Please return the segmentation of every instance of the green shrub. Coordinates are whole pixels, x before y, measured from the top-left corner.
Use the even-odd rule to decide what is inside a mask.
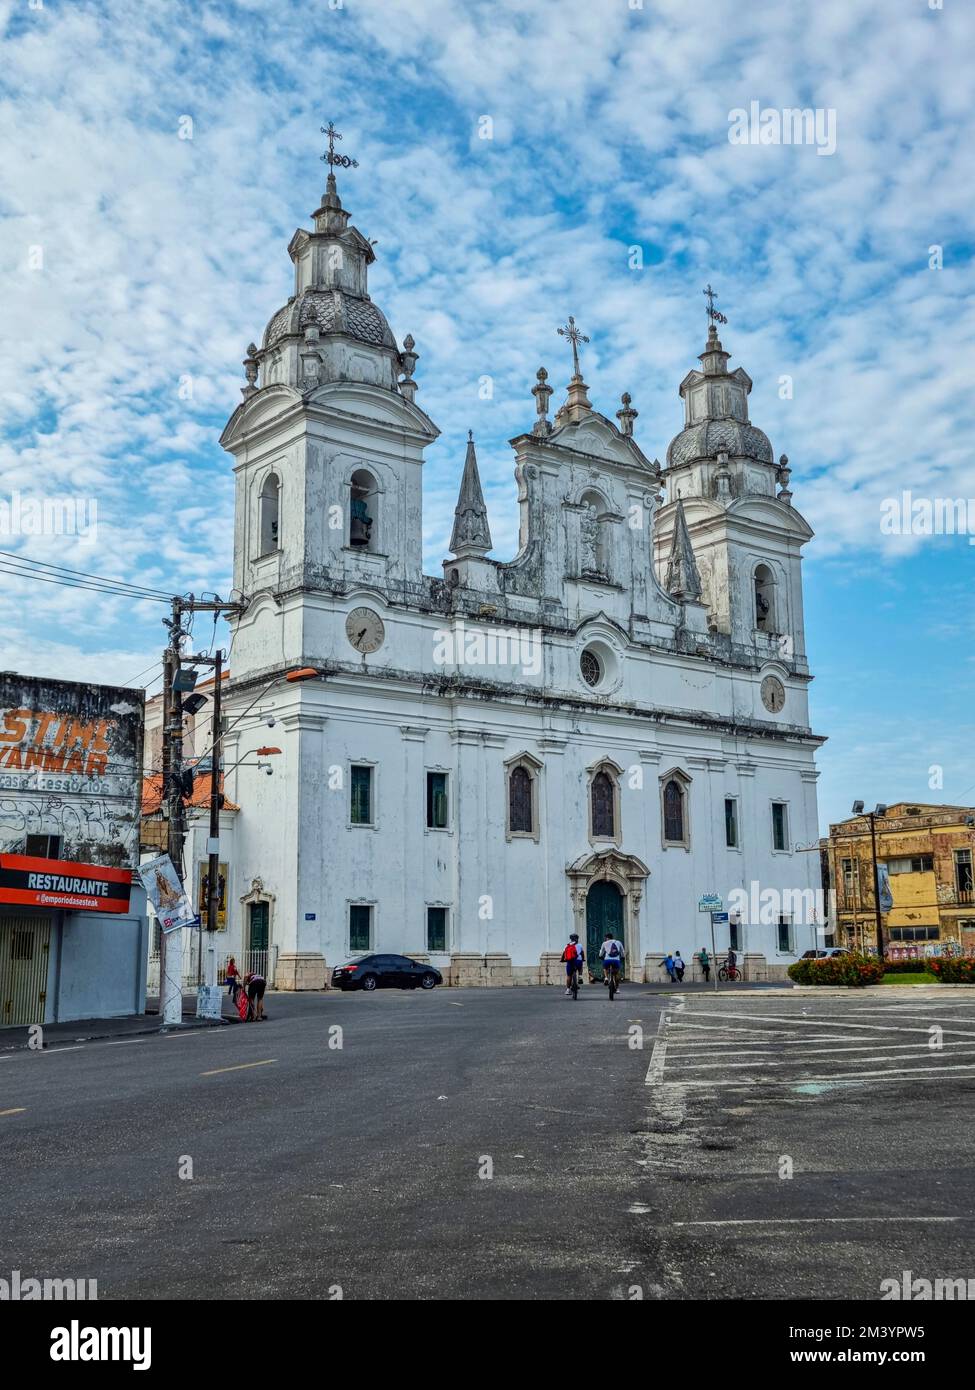
[[[941,983],[958,983],[975,984],[975,957],[959,957],[950,958],[930,958],[925,963],[926,967]]]
[[[884,964],[875,958],[850,953],[845,955],[798,961],[788,967],[787,974],[796,984],[807,985],[861,987],[881,983],[884,972]]]
[[[929,969],[930,962],[925,958],[915,959],[885,960],[884,964],[885,974],[906,974],[923,973]]]

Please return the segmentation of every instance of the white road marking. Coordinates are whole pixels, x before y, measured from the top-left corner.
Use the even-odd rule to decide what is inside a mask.
[[[804,1017],[786,1018],[775,1016],[747,1014],[719,1015],[709,1012],[709,1017],[730,1017],[739,1018],[744,1017],[754,1020],[770,1022],[788,1027],[825,1027],[836,1029],[838,1025],[835,1016],[829,1021]],[[846,1028],[884,1032],[926,1033],[928,1028],[905,1028],[875,1024],[862,1024],[843,1019],[842,1026]],[[946,1026],[943,1031],[953,1033],[959,1036],[975,1038],[975,1032],[966,1033],[956,1028]],[[754,1032],[759,1030],[738,1030]],[[674,1025],[683,1027],[688,1025]]]
[[[227,1072],[267,1065],[275,1063],[278,1059],[266,1059],[259,1061],[239,1064],[203,1072],[200,1076],[210,1076]]]
[[[780,1218],[772,1217],[752,1219],[700,1220],[671,1223],[677,1227],[705,1226],[714,1227],[731,1227],[788,1224],[813,1224],[908,1223],[923,1223],[944,1224],[975,1220],[975,1217],[960,1216],[851,1216],[842,1217]]]
[[[667,1010],[663,1010],[659,1018],[657,1032],[647,1072],[645,1078],[645,1086],[657,1085],[663,1078],[668,1043],[666,1035],[666,1029],[668,1021]]]
[[[943,1055],[938,1051],[930,1050],[925,1047],[920,1053],[917,1049],[906,1052],[901,1051],[894,1055],[875,1053],[865,1056],[850,1057],[845,1063],[840,1058],[840,1065],[858,1065],[871,1062],[888,1060],[896,1064],[906,1058],[915,1058],[920,1060],[922,1056]],[[682,1062],[685,1068],[694,1069],[715,1069],[726,1068],[735,1064],[736,1059],[731,1058],[715,1063],[671,1058],[672,1067],[675,1061]],[[779,1067],[796,1065],[792,1059],[776,1061],[761,1061],[761,1067]],[[975,1052],[975,1048],[954,1048],[955,1055],[970,1055]],[[808,1055],[819,1055],[838,1056],[831,1049],[824,1049]],[[859,1052],[864,1049],[842,1049],[841,1052]],[[764,1057],[771,1054],[760,1054]]]
[[[711,1087],[753,1088],[764,1083],[771,1086],[819,1085],[842,1084],[860,1080],[902,1081],[918,1075],[948,1072],[975,1072],[975,1063],[931,1068],[909,1067],[898,1072],[884,1071],[874,1071],[855,1073],[844,1073],[832,1076],[794,1076],[779,1081],[763,1077],[761,1073],[745,1075],[733,1080],[665,1080],[662,1084],[678,1088]]]
[[[141,1043],[145,1041],[145,1039],[141,1037],[137,1038],[118,1040],[109,1042],[105,1045],[115,1046],[124,1045],[131,1045],[137,1043]]]

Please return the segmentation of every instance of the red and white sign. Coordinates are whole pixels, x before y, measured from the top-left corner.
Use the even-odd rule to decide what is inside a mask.
[[[129,911],[132,871],[83,863],[17,855],[1,854],[0,859],[0,903],[15,904],[57,909],[120,913]]]

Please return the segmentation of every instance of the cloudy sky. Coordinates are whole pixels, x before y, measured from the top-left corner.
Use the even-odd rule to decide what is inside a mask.
[[[804,566],[814,728],[830,737],[820,757],[822,824],[846,814],[851,799],[973,800],[974,548],[965,537],[889,536],[880,528],[886,498],[974,498],[972,145],[969,53],[975,50],[975,10],[960,0],[818,0],[817,5],[670,0],[230,0],[207,4],[155,0],[0,0],[0,304],[0,505],[42,494],[97,502],[97,539],[0,534],[0,548],[83,570],[195,594],[231,587],[231,467],[216,438],[239,397],[243,350],[292,291],[287,241],[318,204],[324,180],[320,126],[334,118],[360,167],[340,179],[345,203],[378,252],[369,287],[398,335],[417,339],[419,401],[442,429],[425,468],[425,542],[430,573],[444,557],[468,427],[475,431],[498,558],[515,553],[517,524],[509,437],[531,424],[533,374],[543,364],[558,385],[570,366],[556,328],[571,312],[591,338],[584,365],[595,406],[612,416],[625,389],[638,409],[637,440],[659,458],[682,422],[676,387],[704,345],[704,284],[719,290],[724,344],[754,380],[751,417],[791,459],[795,502],[817,531]],[[140,684],[154,679],[164,610],[2,574],[3,668]],[[835,113],[835,147],[730,143],[729,112],[804,106]]]

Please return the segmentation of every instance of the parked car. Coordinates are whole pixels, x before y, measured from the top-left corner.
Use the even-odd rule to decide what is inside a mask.
[[[442,973],[428,964],[400,955],[374,954],[333,969],[332,986],[343,990],[361,989],[371,991],[378,988],[431,989],[443,983]]]
[[[801,958],[802,960],[842,956],[850,952],[846,948],[831,948],[827,949],[811,949],[804,952]]]

